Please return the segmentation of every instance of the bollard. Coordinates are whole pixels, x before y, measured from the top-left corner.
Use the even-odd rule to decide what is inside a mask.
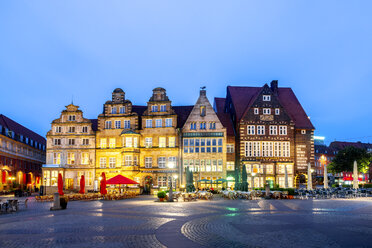
[[[58,192],[54,193],[54,202],[53,207],[50,208],[51,212],[53,210],[58,210],[62,209],[60,205],[60,196]]]

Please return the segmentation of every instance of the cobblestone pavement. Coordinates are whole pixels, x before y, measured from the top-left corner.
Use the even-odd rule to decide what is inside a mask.
[[[138,198],[119,201],[91,201],[69,202],[67,210],[55,211],[48,210],[53,203],[38,203],[30,198],[27,210],[23,206],[19,212],[0,215],[0,247],[150,247],[372,247],[372,198],[339,200],[255,200],[251,201],[241,200],[232,201],[219,198],[209,201],[163,203],[155,202],[155,198],[148,196],[142,196]]]

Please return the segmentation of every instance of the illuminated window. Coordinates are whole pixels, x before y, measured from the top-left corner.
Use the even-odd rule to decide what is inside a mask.
[[[226,162],[226,169],[230,171],[231,171],[235,170],[234,162]]]
[[[105,138],[101,138],[100,141],[100,147],[102,148],[106,148],[107,144],[107,139]]]
[[[126,137],[125,140],[125,146],[128,147],[132,147],[132,137]]]
[[[169,147],[175,147],[176,145],[176,137],[169,137],[168,139],[168,143]]]
[[[166,147],[166,137],[159,137],[159,147],[162,148]]]
[[[152,137],[146,137],[145,140],[145,147],[147,148],[151,148],[152,146]]]
[[[115,148],[116,146],[116,139],[114,138],[109,138],[109,148]]]
[[[85,152],[84,152],[82,153],[81,154],[81,163],[85,165],[89,164],[89,153]]]

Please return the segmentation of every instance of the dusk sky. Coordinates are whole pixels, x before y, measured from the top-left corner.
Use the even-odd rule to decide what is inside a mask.
[[[316,135],[326,136],[327,143],[336,140],[372,142],[372,110],[371,106],[372,78],[372,1],[323,1],[277,1],[215,1],[88,1],[0,1],[0,81],[1,87],[0,112],[44,136],[50,128],[50,124],[71,101],[80,106],[86,118],[97,118],[105,101],[110,100],[112,90],[120,86],[126,93],[126,98],[136,105],[145,105],[152,93],[152,89],[158,86],[164,87],[173,105],[194,105],[198,96],[200,86],[207,86],[207,95],[213,105],[213,97],[226,97],[226,86],[262,86],[274,79],[279,80],[279,86],[292,88],[316,128]]]

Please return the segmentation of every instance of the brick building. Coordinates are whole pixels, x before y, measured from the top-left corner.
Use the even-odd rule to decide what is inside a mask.
[[[39,188],[41,184],[41,166],[45,161],[46,139],[11,119],[1,114],[0,115],[0,191],[8,191],[14,187],[25,186],[32,188],[36,187]]]
[[[308,117],[293,92],[291,88],[278,88],[278,81],[272,81],[270,87],[266,84],[262,87],[236,87],[228,86],[223,113],[228,113],[233,124],[235,134],[236,142],[235,142],[237,157],[235,166],[240,170],[245,163],[248,175],[248,182],[251,187],[263,187],[267,181],[270,185],[279,184],[280,188],[284,186],[284,182],[285,166],[287,169],[290,187],[298,187],[301,182],[307,183],[307,165],[309,162],[314,169],[314,145],[313,140],[314,128]]]

